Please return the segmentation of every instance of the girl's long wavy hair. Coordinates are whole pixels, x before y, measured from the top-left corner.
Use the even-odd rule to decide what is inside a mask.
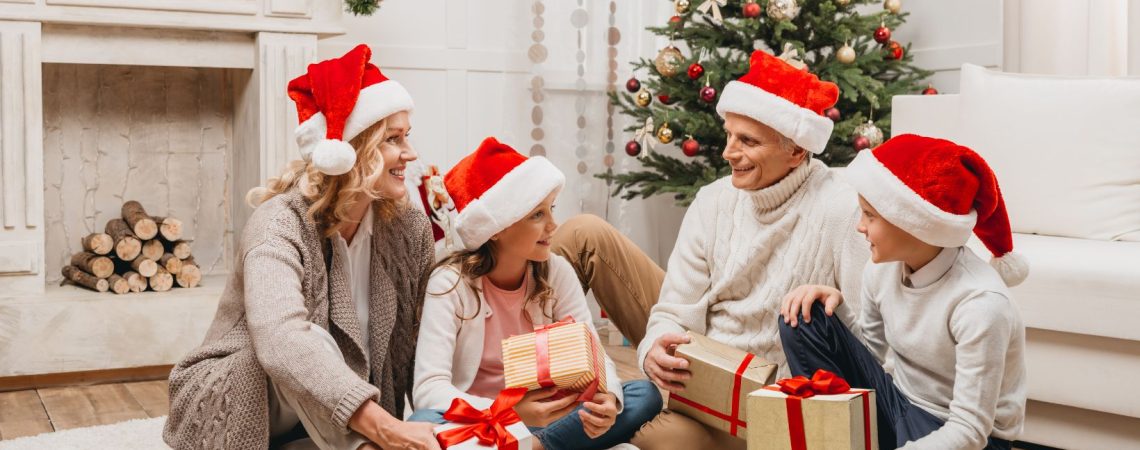
[[[348,213],[358,201],[375,201],[381,218],[387,220],[393,218],[401,206],[406,202],[406,198],[394,199],[383,198],[379,190],[379,180],[386,172],[379,147],[387,130],[387,118],[371,126],[350,141],[350,145],[356,150],[357,162],[350,171],[342,175],[332,176],[321,173],[308,162],[300,159],[289,162],[281,175],[269,178],[264,185],[251,189],[246,196],[247,203],[254,207],[294,187],[298,187],[303,197],[311,203],[307,212],[310,218],[318,222],[323,228],[325,237],[329,237],[338,232],[339,226],[349,221]]]
[[[476,294],[476,309],[469,317],[463,313],[464,305],[459,304],[456,316],[462,321],[472,320],[480,315],[482,302],[480,300],[482,289],[474,282],[477,278],[485,276],[495,268],[494,248],[495,244],[491,240],[474,250],[463,250],[454,252],[437,263],[433,267],[432,272],[440,268],[447,268],[455,271],[460,275],[459,280],[446,291],[438,293],[429,293],[429,295],[438,296],[446,295],[456,290],[461,283],[465,284]],[[556,302],[553,289],[549,281],[549,263],[532,261],[527,264],[530,275],[534,282],[534,289],[527,294],[526,303],[535,302],[549,319],[554,319],[551,315],[546,314],[549,302]],[[524,313],[532,324],[537,323],[524,308]]]

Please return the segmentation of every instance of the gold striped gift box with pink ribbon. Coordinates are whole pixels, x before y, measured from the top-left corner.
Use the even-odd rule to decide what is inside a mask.
[[[505,388],[524,387],[530,390],[551,387],[582,393],[578,400],[590,400],[595,392],[606,392],[605,352],[595,335],[585,323],[574,323],[572,319],[568,319],[538,328],[535,332],[510,337],[502,341],[502,347]]]

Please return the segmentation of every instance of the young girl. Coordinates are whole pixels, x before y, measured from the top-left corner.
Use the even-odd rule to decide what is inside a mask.
[[[413,396],[416,412],[409,420],[443,423],[442,414],[457,397],[481,409],[488,408],[504,386],[501,340],[571,316],[576,322],[592,324],[579,280],[567,260],[550,254],[550,239],[557,227],[552,215],[554,201],[564,182],[564,175],[543,157],[528,158],[490,137],[476,151],[459,162],[444,178],[458,213],[455,230],[465,249],[452,254],[439,263],[428,284],[418,341]],[[533,449],[602,449],[628,441],[641,425],[661,411],[660,393],[646,380],[621,384],[612,361],[606,358],[607,392],[596,394],[592,400],[578,404],[575,396],[557,397],[554,388],[530,391],[514,409],[536,437]]]

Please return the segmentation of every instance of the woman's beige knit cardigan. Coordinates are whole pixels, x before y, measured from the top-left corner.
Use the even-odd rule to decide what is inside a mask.
[[[308,410],[318,411],[347,432],[347,421],[362,403],[372,398],[393,416],[402,417],[405,396],[411,393],[416,338],[428,271],[433,260],[433,245],[429,222],[422,212],[410,206],[401,209],[390,221],[377,216],[372,237],[370,327],[371,348],[364,349],[345,268],[346,255],[336,249],[306,214],[309,204],[295,188],[269,200],[256,209],[245,228],[235,266],[203,344],[178,363],[170,375],[170,413],[164,431],[164,440],[175,449],[242,449],[267,448],[269,439],[267,378],[272,378],[278,387],[292,392]],[[344,361],[324,349],[308,327],[323,327],[331,333],[344,355]]]

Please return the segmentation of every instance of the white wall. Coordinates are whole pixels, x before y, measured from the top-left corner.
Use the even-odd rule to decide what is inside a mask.
[[[658,262],[663,262],[671,251],[684,209],[675,207],[667,196],[627,202],[608,197],[605,184],[592,175],[604,171],[605,127],[605,85],[608,66],[606,31],[609,26],[609,0],[582,0],[591,18],[583,33],[586,91],[581,94],[576,89],[577,31],[569,21],[577,0],[546,0],[542,28],[550,57],[536,69],[526,56],[534,26],[531,0],[501,0],[478,2],[455,0],[385,0],[376,16],[363,18],[346,15],[348,34],[320,41],[320,58],[336,57],[361,41],[372,46],[383,72],[407,86],[417,104],[412,141],[424,160],[447,168],[476,147],[483,136],[494,135],[525,153],[531,146],[531,69],[545,78],[544,128],[547,156],[568,175],[567,188],[560,197],[556,215],[563,220],[582,211],[606,217]],[[1001,3],[990,0],[904,0],[904,9],[912,13],[907,24],[895,33],[899,41],[911,41],[918,64],[937,71],[933,81],[941,92],[957,92],[957,72],[963,61],[994,67],[1001,64]],[[645,26],[664,24],[673,13],[671,2],[665,0],[617,1],[616,24],[622,35],[618,48],[618,89],[631,75],[628,61],[642,56],[652,58],[668,41],[644,31]],[[631,134],[621,131],[629,121],[616,114],[614,141],[615,170],[636,167],[638,163],[622,151]],[[577,155],[576,103],[580,97],[586,108],[585,153]],[[675,147],[658,146],[656,150],[681,155]],[[579,175],[578,162],[586,162],[587,172]]]

